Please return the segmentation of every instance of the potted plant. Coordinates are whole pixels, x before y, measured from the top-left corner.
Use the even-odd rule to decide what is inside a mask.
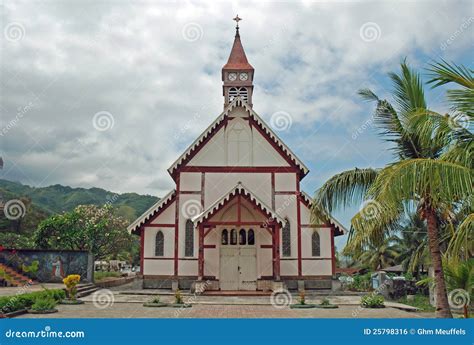
[[[67,295],[67,299],[64,299],[60,302],[63,304],[82,304],[85,302],[76,298],[77,290],[77,285],[79,284],[80,280],[80,275],[74,274],[72,274],[63,279],[63,283],[65,284],[66,288]]]
[[[173,307],[178,308],[188,308],[192,307],[192,305],[184,302],[183,298],[179,289],[178,288],[175,292],[175,303],[170,305]]]
[[[295,309],[302,309],[313,308],[316,306],[313,304],[307,304],[306,302],[305,295],[305,291],[301,291],[299,294],[298,302],[299,303],[290,305],[290,308]]]
[[[369,294],[367,295],[362,297],[361,300],[361,306],[364,308],[383,308],[385,307],[384,302],[384,297],[380,295],[376,294]]]
[[[145,302],[143,305],[143,306],[148,307],[166,307],[167,305],[167,304],[160,301],[160,297],[159,296],[155,296],[150,302]]]
[[[56,302],[52,296],[48,295],[45,296],[39,297],[35,300],[35,302],[34,303],[28,311],[29,313],[38,314],[46,314],[58,312],[59,311],[55,308],[56,306]]]
[[[333,309],[338,308],[338,306],[330,303],[329,299],[325,298],[323,298],[320,304],[315,306],[318,308],[327,309]]]

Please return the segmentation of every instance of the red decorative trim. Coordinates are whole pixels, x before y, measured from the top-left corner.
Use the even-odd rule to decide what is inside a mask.
[[[180,177],[179,174],[176,180],[176,191],[175,212],[175,233],[174,254],[174,276],[177,277],[179,268],[178,264],[179,246],[178,248],[179,242],[179,218],[180,210],[179,206],[180,196]]]
[[[301,227],[304,228],[330,228],[331,226],[327,224],[313,224],[315,225],[309,224],[301,224]]]
[[[176,195],[170,199],[170,201],[162,208],[153,215],[149,220],[145,222],[142,226],[148,226],[147,224],[151,223],[152,222],[171,205],[172,205],[174,201],[176,201],[177,196],[177,192]]]
[[[289,157],[289,155],[282,150],[275,141],[270,139],[268,135],[258,124],[251,116],[250,119],[249,123],[252,123],[254,126],[260,133],[272,146],[282,157],[282,158],[286,160],[290,166],[295,167],[304,177],[304,172],[302,172],[295,162]]]
[[[152,224],[144,225],[144,227],[152,227],[169,228],[175,228],[175,224],[164,224],[158,223],[156,224]]]
[[[298,192],[296,191],[275,191],[274,193],[277,195],[298,195]]]
[[[301,207],[300,202],[301,198],[300,189],[300,180],[298,175],[297,178],[297,189],[298,193],[297,198],[297,250],[298,264],[297,262],[298,270],[298,276],[301,277],[302,275],[302,245],[301,214]]]
[[[309,260],[313,261],[312,260],[316,261],[323,260],[332,260],[332,258],[331,257],[327,258],[323,258],[315,257],[313,258],[302,258],[302,260]]]
[[[201,194],[201,191],[180,191],[180,194],[191,194],[195,195],[197,194]]]
[[[270,173],[275,172],[296,173],[300,171],[293,167],[271,166],[264,166],[260,167],[250,166],[229,166],[225,167],[211,166],[185,166],[180,169],[181,172],[195,172],[218,173]]]
[[[273,248],[273,245],[260,245],[260,248],[271,249]]]
[[[186,165],[201,149],[203,147],[207,144],[214,135],[216,133],[225,125],[227,124],[227,118],[225,118],[225,120],[220,122],[212,131],[209,135],[200,142],[198,146],[191,150],[187,157],[184,158],[182,162],[178,165],[171,175],[175,180],[179,172],[183,171],[185,171],[181,169],[186,166]]]
[[[331,228],[331,247],[332,265],[332,272],[333,276],[335,275],[336,265],[335,249],[334,240],[334,234],[335,230],[333,225]]]
[[[201,206],[204,211],[205,208],[205,172],[202,172],[201,177]]]
[[[200,224],[199,227],[199,242],[198,261],[198,274],[199,278],[197,279],[202,280],[204,273],[204,228],[202,224]]]
[[[207,216],[210,220],[215,215],[217,211],[223,209],[226,207],[233,201],[235,197],[239,197],[239,196],[247,201],[252,205],[256,206],[256,205],[247,195],[243,195],[239,193],[231,196],[228,200],[225,200],[223,204],[219,209]],[[270,224],[270,223],[274,223],[274,221],[271,214],[268,214],[263,211],[260,207],[254,207],[255,210],[265,217],[265,220],[269,220],[271,217],[272,221],[267,222]],[[203,218],[203,223],[207,225],[223,225],[221,224],[230,225],[224,223],[232,223],[230,222],[218,222],[206,221],[206,218]],[[241,222],[237,221],[238,222],[232,222],[241,225],[245,222]],[[261,222],[256,224],[261,224],[266,221]]]
[[[146,260],[174,260],[174,257],[145,257],[147,258],[143,258]]]
[[[145,236],[143,227],[141,227],[140,236],[140,274],[144,275],[143,274],[144,268],[144,236]]]
[[[204,248],[207,249],[215,249],[216,247],[216,245],[204,245]]]
[[[263,221],[259,222],[248,222],[228,221],[221,221],[223,222],[218,221],[214,222],[210,221],[212,222],[208,222],[202,223],[206,226],[204,227],[212,227],[224,225],[228,225],[233,226],[231,225],[238,226],[242,225],[245,226],[258,226],[263,224]]]
[[[272,172],[271,175],[271,191],[272,205],[272,209],[275,210],[275,172]]]
[[[280,279],[280,228],[279,224],[276,224],[274,229],[275,233],[275,255],[276,253],[275,260],[275,277],[278,282]]]

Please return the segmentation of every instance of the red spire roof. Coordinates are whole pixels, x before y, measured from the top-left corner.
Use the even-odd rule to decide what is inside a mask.
[[[239,30],[237,27],[235,38],[232,49],[229,58],[227,62],[222,69],[230,69],[235,70],[233,69],[248,70],[254,70],[254,68],[250,65],[248,61],[240,39]]]

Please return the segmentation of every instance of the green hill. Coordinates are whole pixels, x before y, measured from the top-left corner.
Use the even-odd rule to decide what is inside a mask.
[[[82,204],[89,204],[102,205],[106,203],[110,203],[115,207],[123,211],[126,218],[132,220],[140,215],[156,202],[159,198],[149,195],[140,195],[136,193],[130,193],[118,194],[99,188],[92,188],[88,189],[82,188],[72,188],[68,186],[56,185],[45,187],[36,188],[16,182],[0,179],[0,192],[3,196],[5,202],[13,197],[30,199],[33,206],[34,206],[48,214],[60,213],[64,211],[69,211]]]

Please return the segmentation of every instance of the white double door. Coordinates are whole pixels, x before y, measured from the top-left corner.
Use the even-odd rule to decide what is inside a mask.
[[[250,245],[230,244],[220,246],[220,286],[221,290],[256,290],[257,286],[257,280],[256,245]]]

